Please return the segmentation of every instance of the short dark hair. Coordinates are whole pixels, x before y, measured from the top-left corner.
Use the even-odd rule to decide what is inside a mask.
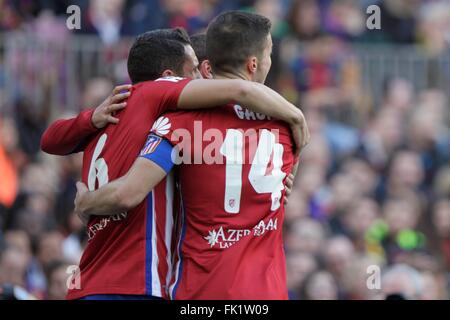
[[[260,15],[251,13],[236,11],[228,11],[217,16],[208,26],[206,39],[207,55],[211,63],[213,70],[233,71],[242,66],[248,57],[254,55],[259,57],[264,48],[265,40],[270,32],[271,24],[269,19]]]
[[[131,48],[129,54],[127,64],[129,76],[133,84],[144,81],[153,80],[159,78],[164,70],[169,69],[177,73],[181,73],[185,57],[185,45],[191,45],[190,40],[188,35],[184,29],[179,28],[173,29],[160,29],[146,32],[138,36]]]
[[[193,48],[198,60],[199,64],[205,60],[208,59],[206,52],[206,33],[200,33],[193,35],[190,37],[192,45]]]

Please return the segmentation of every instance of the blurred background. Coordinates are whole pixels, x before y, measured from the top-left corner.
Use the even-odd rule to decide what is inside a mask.
[[[63,299],[66,291],[66,266],[78,263],[86,238],[81,222],[73,213],[74,184],[81,172],[81,156],[59,157],[46,155],[39,150],[40,136],[51,121],[96,106],[110,93],[114,85],[128,82],[125,59],[134,36],[150,29],[183,26],[191,34],[204,30],[210,20],[221,11],[239,9],[263,14],[272,20],[274,45],[273,65],[267,84],[304,110],[313,138],[302,155],[300,170],[286,211],[285,238],[289,290],[292,299],[382,299],[396,292],[409,299],[448,299],[450,291],[450,163],[449,101],[450,91],[450,1],[434,0],[184,0],[86,0],[82,1],[18,0],[0,0],[0,285],[13,284],[22,287],[39,299]],[[81,30],[68,30],[66,8],[77,3],[81,9]],[[381,10],[381,30],[368,30],[366,8],[375,3]],[[367,268],[372,265],[380,266],[382,273],[380,289],[369,289]]]

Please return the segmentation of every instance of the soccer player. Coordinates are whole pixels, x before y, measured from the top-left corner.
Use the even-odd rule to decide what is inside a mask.
[[[199,66],[198,68],[201,74],[204,79],[212,79],[213,77],[210,63],[207,57],[206,50],[206,33],[198,33],[190,37],[194,51],[196,55],[198,60]]]
[[[174,77],[177,76],[198,77],[197,62],[186,34],[177,28],[176,30],[159,30],[146,33],[137,39],[130,51],[128,62],[128,70],[133,83],[131,96],[127,102],[127,107],[118,114],[119,123],[83,136],[81,128],[86,128],[86,132],[91,130],[88,117],[78,119],[84,123],[72,127],[80,139],[75,147],[75,140],[71,141],[72,145],[65,145],[65,150],[84,151],[82,180],[88,185],[89,190],[93,190],[125,174],[131,166],[139,152],[153,123],[162,112],[177,108],[184,109],[210,107],[232,101],[250,105],[256,111],[266,113],[289,121],[297,126],[302,122],[302,113],[267,87],[240,80],[193,80]],[[148,195],[147,200],[142,202],[132,210],[105,217],[91,217],[88,226],[88,244],[83,254],[80,264],[81,276],[80,287],[71,288],[68,294],[69,299],[85,298],[90,299],[131,299],[158,297],[166,298],[166,283],[171,274],[171,245],[173,182],[170,178],[161,183]],[[271,110],[264,102],[266,100],[280,107],[276,110]],[[46,135],[51,138],[55,128],[50,127]],[[64,137],[54,137],[63,145]],[[60,122],[58,128],[64,127],[66,123]]]
[[[153,187],[169,172],[174,164],[181,158],[179,169],[179,182],[181,193],[181,230],[178,240],[176,254],[176,266],[169,290],[172,299],[287,299],[285,260],[282,238],[284,181],[296,162],[294,148],[289,129],[285,124],[251,112],[242,105],[231,103],[216,109],[191,112],[166,113],[156,121],[140,155],[127,175],[106,185],[94,192],[89,192],[81,183],[77,184],[76,210],[86,215],[93,214],[99,215],[128,210],[140,202]],[[220,15],[209,25],[207,33],[207,54],[216,79],[241,78],[263,83],[270,68],[272,44],[270,33],[270,20],[259,15],[237,12],[229,12]],[[178,157],[173,157],[175,149]]]

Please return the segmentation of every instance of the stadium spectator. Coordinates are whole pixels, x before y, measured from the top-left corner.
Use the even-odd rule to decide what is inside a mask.
[[[338,300],[338,290],[337,285],[333,277],[329,272],[321,270],[317,270],[310,274],[305,280],[301,291],[300,300]]]
[[[381,284],[383,296],[385,299],[392,295],[398,295],[402,298],[408,300],[415,300],[420,299],[424,292],[424,280],[422,275],[415,269],[406,265],[398,264],[387,268],[387,269],[383,275]]]

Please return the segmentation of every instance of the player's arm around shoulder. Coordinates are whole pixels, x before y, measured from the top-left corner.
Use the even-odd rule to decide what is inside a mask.
[[[238,79],[217,79],[211,80],[201,79],[197,79],[191,81],[185,86],[180,95],[178,101],[178,109],[199,109],[210,108],[223,105],[230,103],[237,103],[242,102],[242,97],[248,94],[251,85],[246,81]]]
[[[165,139],[152,132],[149,135],[146,142],[143,147],[139,156],[126,174],[120,178],[113,181],[103,186],[95,191],[89,192],[86,186],[81,183],[77,183],[77,193],[75,201],[75,210],[83,222],[87,222],[90,215],[109,215],[116,214],[133,209],[143,201],[151,190],[170,172],[174,164],[172,160],[172,145]]]
[[[87,223],[91,215],[111,215],[116,214],[133,209],[143,201],[151,190],[168,174],[159,166],[152,161],[138,157],[126,175],[107,184],[95,191],[89,191],[83,183],[77,182],[77,194],[75,200],[75,211],[84,223]]]
[[[275,106],[280,106],[280,100],[284,104],[284,99],[268,87],[262,84],[241,79],[214,79],[210,80],[204,79],[197,79],[189,82],[183,89],[180,94],[177,105],[179,109],[198,109],[209,108],[234,103],[242,105],[252,111],[265,114],[290,123],[297,120],[297,112],[292,108],[286,104],[281,107],[282,111],[273,111],[274,106],[273,102],[279,103]]]
[[[210,80],[200,79],[189,82],[183,89],[178,100],[178,108],[185,109],[205,108],[233,103],[239,104],[247,108],[252,111],[281,120],[289,124],[294,134],[294,140],[297,147],[297,153],[308,144],[310,137],[309,130],[304,116],[301,110],[288,101],[275,91],[264,85],[259,83],[238,79],[218,79]]]

